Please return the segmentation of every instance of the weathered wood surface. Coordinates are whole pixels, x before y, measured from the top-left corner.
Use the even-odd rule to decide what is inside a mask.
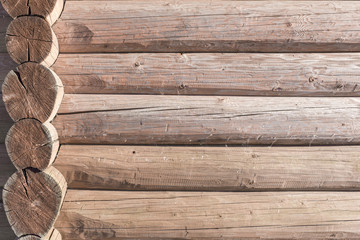
[[[359,98],[298,97],[290,98],[268,97],[229,97],[207,96],[172,96],[150,95],[93,95],[81,94],[75,95],[67,94],[64,98],[57,117],[53,123],[58,132],[60,143],[85,144],[241,144],[288,145],[360,144]]]
[[[18,66],[15,70],[10,71],[6,77],[2,86],[2,96],[8,113],[15,122],[27,118],[33,118],[38,120],[43,123],[53,120],[57,112],[64,94],[63,86],[61,81],[57,74],[50,69],[40,64],[28,62]]]
[[[10,129],[5,140],[6,147],[9,157],[14,165],[17,169],[34,168],[41,170],[43,170],[52,164],[55,159],[59,146],[58,136],[56,130],[52,124],[48,123],[43,124],[37,120],[31,119],[24,119],[15,123]]]
[[[170,190],[199,191],[236,191],[287,190],[360,190],[360,147],[356,146],[312,147],[185,147],[125,146],[100,146],[78,145],[62,145],[54,165],[65,177],[70,188],[85,189],[134,190]]]
[[[15,239],[18,240],[62,240],[62,236],[61,235],[57,229],[52,229],[54,230],[49,231],[48,235],[42,238],[39,237],[35,235],[28,235]]]
[[[206,95],[262,95],[285,96],[359,96],[360,67],[355,63],[360,62],[360,54],[356,53],[289,54],[241,54],[195,53],[183,54],[161,53],[154,54],[61,54],[52,68],[64,83],[66,93],[116,94],[120,93],[153,94]],[[0,78],[1,83],[10,70],[15,69],[16,65],[4,52],[0,55],[1,65]]]
[[[265,239],[359,239],[360,235],[359,221],[360,203],[360,197],[358,192],[304,192],[227,193],[181,192],[134,192],[112,191],[87,191],[71,190],[67,193],[61,213],[55,225],[65,239],[106,239],[153,238],[192,239],[196,238]]]
[[[249,54],[245,53],[235,54],[203,53],[176,54],[172,53],[159,53],[157,54],[61,54],[53,67],[54,71],[59,75],[65,86],[66,93],[101,93],[112,94],[125,93],[148,94],[215,95],[257,95],[302,96],[360,96],[360,68],[358,64],[360,57],[360,53],[284,54]]]
[[[68,1],[60,19],[54,26],[54,30],[59,40],[61,52],[85,53],[96,52],[231,52],[319,52],[360,51],[360,30],[359,26],[360,18],[360,2],[324,1],[232,1],[228,0],[202,1],[183,0],[179,1],[165,1],[159,0],[151,1],[143,0],[137,1],[124,0],[120,1],[102,1],[102,5],[95,1]]]
[[[6,44],[7,50],[10,56],[15,62],[19,64],[27,62],[34,62],[43,64],[45,66],[51,66],[55,62],[59,52],[58,42],[56,36],[48,22],[43,18],[35,16],[23,16],[15,19],[11,22],[6,32]]]
[[[55,221],[60,211],[64,198],[67,187],[66,181],[60,172],[53,167],[50,167],[43,171],[40,171],[32,169],[27,169],[14,173],[5,184],[3,192],[3,199],[6,215],[11,226],[16,236],[19,237],[26,235],[36,235],[45,238],[52,229]]]
[[[0,0],[2,6],[11,17],[16,18],[16,17],[29,15],[36,16],[40,16],[47,20],[52,25],[59,17],[63,9],[64,4],[64,0],[46,0],[42,1],[36,0],[38,1],[20,0]]]

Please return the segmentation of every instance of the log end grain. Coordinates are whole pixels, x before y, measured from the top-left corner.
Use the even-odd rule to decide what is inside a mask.
[[[46,66],[51,66],[57,59],[59,52],[58,41],[49,23],[43,18],[35,16],[24,16],[14,19],[10,24],[6,33],[6,44],[8,52],[11,57],[16,63],[33,62],[40,63]]]
[[[59,108],[64,92],[62,83],[59,77],[50,69],[42,65],[30,62],[21,65],[14,71],[10,71],[6,77],[2,87],[3,99],[7,110],[10,116],[15,122],[25,118],[33,118],[43,122],[51,121],[55,116]]]
[[[39,16],[43,17],[51,24],[55,23],[60,16],[63,9],[64,4],[64,0],[38,0],[34,1],[24,0],[0,0],[3,7],[11,17],[15,18],[19,16],[24,16],[28,15]]]
[[[61,235],[57,229],[54,229],[48,232],[47,236],[46,236],[42,238],[36,235],[28,235],[17,238],[17,240],[62,240],[62,236]]]
[[[52,167],[50,167],[42,172],[34,169],[27,169],[16,172],[12,175],[4,186],[3,197],[5,211],[9,222],[16,236],[33,235],[43,238],[49,234],[58,215],[64,198],[67,187],[66,181],[59,171]]]
[[[24,119],[14,124],[9,131],[5,140],[6,147],[10,158],[14,165],[17,169],[34,168],[41,170],[45,169],[52,164],[56,156],[59,146],[58,136],[55,128],[49,123],[42,123],[33,119]]]

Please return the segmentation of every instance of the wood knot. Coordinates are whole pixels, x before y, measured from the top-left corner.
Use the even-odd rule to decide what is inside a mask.
[[[179,85],[179,89],[184,89],[188,87],[186,84],[182,83]]]
[[[312,76],[312,77],[309,78],[309,82],[315,82],[313,81],[317,80],[317,78]]]

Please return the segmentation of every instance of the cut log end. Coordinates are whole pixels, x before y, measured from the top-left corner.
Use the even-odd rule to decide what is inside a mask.
[[[3,7],[12,18],[16,18],[16,17],[29,15],[38,16],[44,17],[51,25],[56,22],[56,21],[60,16],[63,9],[64,4],[64,0],[39,0],[35,1],[23,0],[0,0]]]
[[[66,181],[59,171],[52,167],[50,167],[42,172],[34,169],[27,169],[14,173],[5,184],[3,194],[4,208],[9,222],[15,234],[19,237],[29,235],[37,236],[43,239],[49,234],[58,215],[64,198],[67,187]]]
[[[39,64],[28,62],[30,63],[25,63],[19,66],[16,71],[10,71],[10,72],[5,79],[2,89],[4,104],[11,118],[15,121],[26,118],[33,118],[38,120],[41,122],[47,122],[52,120],[55,116],[58,110],[64,93],[63,86],[59,77],[50,69]]]
[[[42,123],[33,119],[24,119],[14,124],[9,131],[5,141],[7,150],[10,158],[14,165],[17,169],[34,168],[41,170],[45,169],[52,164],[56,156],[59,146],[58,136],[55,128],[49,123]]]
[[[9,54],[16,63],[34,62],[42,64],[46,66],[51,66],[56,60],[59,53],[58,42],[54,32],[48,22],[41,17],[31,16],[24,16],[15,19],[11,22],[6,33],[6,45]]]
[[[46,236],[42,238],[36,235],[28,235],[17,238],[16,240],[62,240],[62,237],[60,233],[57,229],[53,229],[49,231],[49,232]]]

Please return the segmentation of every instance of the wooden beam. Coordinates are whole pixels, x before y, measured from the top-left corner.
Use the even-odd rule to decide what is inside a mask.
[[[285,54],[248,54],[192,53],[186,54],[172,53],[142,54],[61,54],[53,67],[54,71],[58,74],[64,83],[66,93],[116,94],[120,93],[143,94],[213,95],[244,95],[299,96],[360,96],[359,84],[360,68],[353,63],[360,61],[360,53]]]
[[[185,147],[126,146],[62,145],[54,165],[65,177],[70,188],[85,189],[134,190],[168,190],[191,191],[244,191],[323,190],[358,190],[360,186],[360,179],[359,158],[360,147],[356,146],[298,147]]]
[[[72,94],[86,93],[90,94],[168,94],[191,95],[240,95],[295,96],[359,96],[358,80],[360,76],[360,69],[353,63],[360,61],[360,53],[284,54],[249,54],[245,53],[237,54],[200,53],[179,54],[175,53],[144,54],[61,54],[52,68],[61,79],[65,86],[65,92]],[[0,84],[10,70],[14,70],[16,65],[7,54],[2,53],[0,57]]]
[[[360,51],[360,31],[358,25],[360,18],[360,2],[354,1],[262,1],[233,1],[229,0],[203,1],[182,0],[165,2],[161,0],[150,1],[140,0],[135,2],[130,0],[114,1],[108,0],[99,5],[97,1],[68,1],[60,19],[54,26],[54,31],[58,37],[62,52],[82,53],[99,52],[265,52],[338,52],[345,51],[349,52]]]
[[[154,192],[92,191],[70,190],[67,194],[61,213],[55,225],[65,240],[82,239],[153,238],[192,239],[196,238],[259,239],[358,239],[360,235],[359,223],[360,199],[358,192],[349,192],[345,194],[341,192],[285,192],[225,193],[213,192],[209,193],[199,192]]]
[[[359,115],[359,98],[337,98],[295,97],[290,98],[268,97],[230,97],[208,96],[172,96],[150,95],[89,95],[85,94],[73,95],[65,95],[59,114],[53,122],[58,132],[60,143],[67,144],[191,144],[243,144],[250,145],[254,144],[273,145],[317,145],[360,144],[360,136],[356,130],[360,128]]]

